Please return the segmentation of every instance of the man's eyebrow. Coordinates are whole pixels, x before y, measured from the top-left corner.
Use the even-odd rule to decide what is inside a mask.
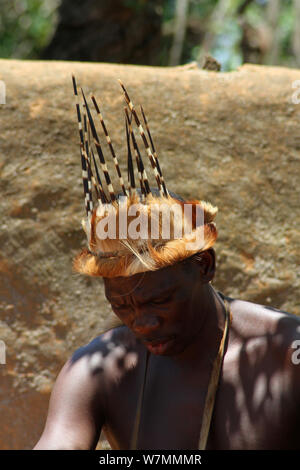
[[[141,292],[137,294],[133,292],[133,295],[137,295],[136,296],[141,304],[145,304],[150,302],[160,297],[169,295],[175,291],[177,287],[177,285],[172,285],[168,289],[160,288],[162,289],[156,291],[155,295],[154,296],[152,292],[147,295],[147,292]],[[123,294],[117,294],[119,295],[114,295],[110,296],[106,295],[106,297],[109,303],[124,304],[125,304],[124,300],[124,296],[126,296],[126,294],[122,295]]]
[[[162,288],[162,289],[155,292],[155,295],[153,295],[153,293],[148,294],[150,295],[143,295],[145,296],[139,295],[139,297],[142,302],[140,303],[148,303],[161,297],[165,297],[175,291],[177,287],[176,285],[172,285],[167,289]]]

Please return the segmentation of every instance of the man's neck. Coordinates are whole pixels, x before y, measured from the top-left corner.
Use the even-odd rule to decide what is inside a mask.
[[[225,305],[221,297],[209,283],[203,290],[194,296],[192,307],[195,313],[195,323],[191,328],[191,343],[182,352],[175,356],[169,357],[174,361],[187,367],[193,367],[203,361],[203,364],[211,364],[215,359],[223,332],[225,317]]]

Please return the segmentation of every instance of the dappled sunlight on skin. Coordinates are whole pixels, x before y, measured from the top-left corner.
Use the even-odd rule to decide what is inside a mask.
[[[112,377],[118,381],[125,372],[136,366],[138,359],[137,353],[133,350],[134,346],[133,341],[131,344],[126,341],[126,347],[122,342],[122,335],[119,334],[116,340],[116,331],[109,331],[96,338],[88,344],[78,349],[73,355],[70,362],[70,367],[76,362],[83,359],[86,361],[88,369],[91,375],[95,375],[104,372],[113,373]]]
[[[155,273],[138,274],[130,279],[117,279],[105,281],[106,296],[123,324],[104,333],[74,353],[68,367],[79,363],[79,367],[74,367],[74,383],[78,383],[78,377],[83,377],[82,386],[86,391],[88,382],[97,397],[95,401],[101,409],[101,425],[112,447],[116,449],[126,449],[130,446],[139,395],[146,376],[143,415],[140,428],[139,445],[143,448],[160,448],[161,443],[168,449],[196,448],[212,363],[216,353],[212,345],[218,346],[216,335],[222,331],[224,320],[224,299],[230,304],[232,319],[223,366],[218,387],[207,449],[291,449],[299,447],[296,437],[299,420],[299,373],[296,366],[292,364],[293,343],[300,338],[300,318],[279,310],[225,296],[206,283],[214,269],[213,252],[206,254],[205,263],[190,262]],[[175,335],[179,347],[166,349],[165,354],[151,354],[147,364],[147,344],[171,335]]]
[[[94,441],[94,419],[114,449],[129,449],[143,380],[146,375],[145,390],[139,436],[139,449],[159,449],[162,445],[167,449],[197,449],[211,364],[209,360],[206,338],[202,335],[192,365],[189,357],[183,361],[181,356],[170,354],[163,356],[150,354],[146,376],[147,350],[142,339],[138,339],[128,327],[123,325],[107,331],[74,353],[62,377],[66,381],[59,384],[55,400],[61,395],[67,397],[59,402],[58,410],[68,420],[71,407],[75,401],[75,414],[76,426],[72,429],[82,426],[84,432],[75,431],[79,444],[89,428],[92,437],[87,438],[86,448],[92,448]],[[232,322],[219,384],[208,442],[207,449],[299,449],[298,435],[300,402],[299,397],[299,366],[292,364],[293,342],[300,340],[300,318],[278,310],[224,296],[225,300],[231,304]],[[168,331],[170,318],[173,324],[183,317],[186,322],[189,317],[183,309],[173,318],[173,308],[160,306],[159,310],[152,308],[146,313],[159,312],[165,322],[164,333]],[[121,293],[128,292],[127,287],[136,287],[136,282],[122,286]],[[145,309],[133,304],[137,314],[142,314]],[[55,419],[50,413],[49,431]],[[89,419],[82,425],[85,415]],[[71,392],[73,403],[68,399]],[[48,439],[53,438],[48,430]],[[196,311],[200,313],[198,301]],[[45,445],[47,434],[41,445]],[[214,335],[218,328],[212,328]],[[59,438],[58,447],[62,444]]]
[[[103,357],[102,352],[96,352],[92,354],[89,360],[89,364],[88,364],[90,372],[93,374],[100,372],[103,370]]]
[[[225,408],[226,419],[218,421],[214,429],[218,428],[218,432],[210,437],[217,440],[221,433],[224,442],[224,436],[228,436],[228,448],[296,448],[300,446],[295,442],[296,428],[291,423],[297,423],[297,412],[300,418],[299,406],[300,401],[293,389],[293,377],[300,372],[296,371],[297,366],[291,363],[292,346],[295,336],[300,337],[300,327],[298,318],[277,309],[269,308],[270,322],[273,317],[273,328],[260,334],[260,327],[255,334],[241,335],[233,322],[232,329],[233,343],[230,347],[225,359],[221,386],[223,401],[227,404]],[[238,365],[237,369],[232,368],[234,363]],[[218,412],[220,404],[218,404],[215,411]],[[292,322],[294,322],[294,328],[290,328]],[[276,319],[277,313],[281,315]]]
[[[253,407],[254,411],[258,411],[264,403],[267,392],[267,380],[264,374],[260,374],[256,379],[256,383],[254,387],[253,398]]]

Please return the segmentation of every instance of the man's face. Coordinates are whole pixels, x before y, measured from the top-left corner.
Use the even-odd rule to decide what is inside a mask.
[[[199,283],[199,274],[195,265],[180,263],[157,271],[137,274],[128,278],[124,277],[105,279],[105,294],[115,313],[127,327],[131,329],[134,333],[145,345],[151,353],[161,355],[180,354],[192,340],[199,321],[201,305],[195,305],[195,293]]]

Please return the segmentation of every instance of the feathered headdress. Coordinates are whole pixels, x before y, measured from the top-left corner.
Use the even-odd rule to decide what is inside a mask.
[[[79,253],[74,260],[74,268],[77,272],[92,276],[110,277],[129,276],[146,271],[153,271],[176,263],[211,247],[217,238],[217,230],[213,221],[218,209],[206,201],[194,200],[185,201],[168,190],[162,172],[144,111],[141,106],[141,112],[146,130],[147,136],[134,106],[123,84],[120,82],[127,106],[125,110],[125,124],[127,148],[127,186],[122,176],[118,160],[95,96],[90,96],[113,159],[121,191],[116,193],[111,180],[93,117],[84,93],[81,88],[83,102],[81,107],[75,77],[72,76],[79,129],[81,162],[86,214],[86,218],[82,223],[87,236],[88,246]],[[157,189],[150,188],[149,181],[133,128],[134,121],[144,144],[157,185]],[[139,181],[139,188],[136,188],[132,149],[134,153]]]

